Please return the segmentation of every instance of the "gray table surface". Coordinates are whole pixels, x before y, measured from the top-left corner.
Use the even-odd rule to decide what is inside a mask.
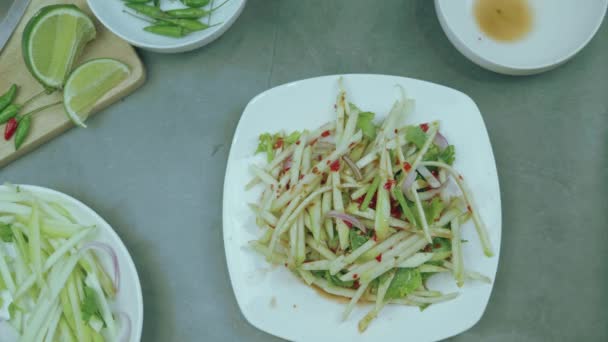
[[[321,75],[345,73],[383,73],[417,78],[450,86],[471,95],[483,113],[496,156],[503,202],[503,236],[498,274],[488,308],[479,323],[453,341],[519,341],[561,340],[608,341],[608,269],[603,259],[608,257],[608,190],[605,179],[608,175],[608,26],[605,22],[595,38],[574,60],[553,71],[537,76],[519,78],[497,75],[473,65],[455,50],[439,27],[431,0],[337,1],[251,0],[234,26],[215,43],[193,52],[176,55],[163,55],[141,51],[150,78],[139,91],[88,121],[89,129],[74,129],[0,171],[0,181],[41,185],[70,194],[92,207],[116,229],[134,258],[142,282],[145,305],[144,341],[268,341],[276,339],[249,325],[239,311],[227,274],[222,237],[221,202],[225,166],[233,133],[245,105],[255,95],[277,84]]]

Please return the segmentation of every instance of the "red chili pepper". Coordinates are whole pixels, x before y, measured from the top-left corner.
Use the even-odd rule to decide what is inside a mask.
[[[282,147],[283,145],[283,139],[279,138],[274,145],[274,149],[277,149]]]
[[[340,163],[339,159],[336,159],[335,161],[330,164],[330,167],[331,171],[338,172],[340,168]]]
[[[427,132],[429,128],[429,125],[426,123],[422,123],[424,124],[420,124],[420,128],[424,131],[422,132]]]
[[[404,162],[403,167],[406,172],[409,172],[410,171],[412,167],[410,163],[406,162]]]
[[[328,137],[330,135],[330,131],[329,130],[325,130],[327,131],[322,132],[321,136],[324,137]]]
[[[12,118],[6,123],[4,135],[5,140],[10,140],[16,131],[18,126],[18,121],[14,118]]]
[[[358,274],[354,274],[353,277],[353,279],[357,279],[358,278]]]
[[[383,261],[382,260],[382,254],[380,254],[374,258],[379,262]]]
[[[370,200],[369,206],[370,208],[375,209],[376,209],[377,199],[377,193],[374,193],[374,194],[371,201]]]
[[[359,280],[355,280],[353,284],[353,289],[355,289],[355,290],[359,288],[360,286]]]
[[[364,201],[365,195],[364,195],[360,197],[355,200],[355,202],[359,203],[360,204]]]
[[[390,214],[392,217],[399,218],[401,217],[401,211],[399,207],[393,207],[391,208],[391,212]]]
[[[389,190],[396,184],[396,181],[394,180],[388,180],[384,185],[384,189]]]
[[[353,226],[351,222],[343,220],[343,222],[348,228],[352,228]]]

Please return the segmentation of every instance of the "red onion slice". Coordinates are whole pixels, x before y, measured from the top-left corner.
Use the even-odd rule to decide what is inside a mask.
[[[456,185],[452,178],[448,178],[445,182],[440,194],[441,198],[444,202],[445,203],[450,203],[451,199],[453,198],[460,197],[462,194],[459,187]]]
[[[360,229],[363,233],[367,233],[367,229],[363,223],[353,216],[343,213],[336,211],[330,211],[326,213],[325,217],[330,217],[340,219],[351,224],[351,225]]]
[[[283,163],[283,170],[287,170],[286,171],[290,169],[292,165],[293,161],[292,160],[292,156],[286,157]]]
[[[449,144],[446,138],[439,132],[437,132],[434,139],[434,144],[438,146],[441,151],[442,151],[448,147],[449,145]]]
[[[407,195],[410,191],[412,185],[416,178],[416,171],[414,170],[410,170],[410,171],[403,182],[401,188],[403,193]]]
[[[117,255],[115,251],[109,244],[100,242],[89,242],[82,247],[79,252],[82,253],[88,250],[92,249],[106,253],[111,259],[114,273],[113,286],[116,293],[120,292],[119,291],[120,285],[120,269]]]
[[[441,184],[437,178],[424,166],[419,166],[417,169],[418,171],[427,182],[432,188],[438,188],[442,185]]]
[[[119,318],[119,319],[122,323],[122,331],[121,336],[118,340],[124,342],[129,342],[131,336],[132,324],[130,316],[124,312],[120,311],[115,313]]]

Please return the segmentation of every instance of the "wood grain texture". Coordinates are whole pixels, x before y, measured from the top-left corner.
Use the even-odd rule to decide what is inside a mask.
[[[27,69],[22,57],[21,38],[23,30],[28,21],[40,8],[50,4],[67,3],[73,3],[82,9],[94,20],[97,31],[97,38],[86,46],[84,52],[76,62],[75,67],[89,60],[102,57],[114,58],[124,62],[131,68],[131,74],[124,82],[100,99],[93,109],[92,114],[98,112],[108,106],[133,92],[145,82],[145,71],[142,63],[135,51],[130,45],[110,32],[97,21],[84,0],[57,1],[51,0],[32,0],[25,14],[11,38],[0,54],[0,93],[4,92],[13,83],[20,86],[16,102],[21,103],[43,89]],[[4,125],[0,126],[0,132],[2,136],[0,143],[0,169],[12,161],[22,156],[74,126],[66,115],[62,104],[33,116],[31,132],[25,142],[19,150],[15,152],[13,140],[6,142],[3,137]],[[46,104],[59,101],[63,98],[60,92],[41,98],[25,107],[22,113]]]

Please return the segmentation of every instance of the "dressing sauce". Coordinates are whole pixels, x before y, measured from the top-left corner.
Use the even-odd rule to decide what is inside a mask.
[[[533,18],[532,10],[527,0],[476,0],[474,6],[474,14],[478,25],[483,32],[492,39],[499,41],[510,42],[518,40],[523,38],[531,31]]]

